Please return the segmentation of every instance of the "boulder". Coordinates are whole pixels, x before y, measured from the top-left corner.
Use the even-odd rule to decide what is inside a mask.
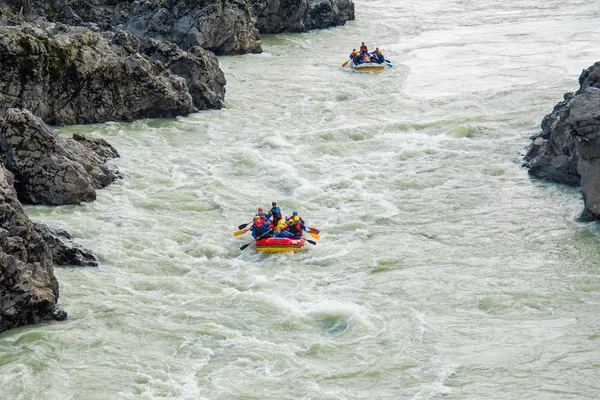
[[[96,196],[95,190],[106,186],[121,176],[114,167],[106,165],[106,158],[114,154],[109,150],[92,150],[89,145],[82,144],[81,135],[79,140],[60,137],[54,132],[40,119],[27,110],[9,109],[5,118],[0,120],[0,151],[5,167],[15,175],[15,186],[20,200],[27,203],[53,205],[78,204],[95,200]],[[100,147],[97,141],[94,145]]]
[[[151,38],[173,43],[186,50],[198,45],[217,54],[236,54],[261,52],[260,37],[248,0],[160,0],[124,1],[118,2],[110,0],[57,0],[50,2],[42,0],[29,0],[23,12],[31,19],[43,17],[52,21],[66,23],[70,25],[85,26],[93,30],[109,31],[120,25],[130,33],[139,37]],[[0,0],[0,5],[4,4],[14,13],[20,13],[20,0]]]
[[[545,117],[542,123],[542,133],[531,138],[532,142],[526,149],[524,166],[528,168],[531,175],[559,183],[564,183],[574,186],[581,186],[585,207],[580,218],[587,221],[592,220],[600,220],[600,61],[582,72],[579,79],[580,89],[574,93],[565,93],[563,101],[555,106],[553,112]]]
[[[58,265],[79,266],[98,266],[98,261],[95,255],[89,250],[74,242],[72,236],[65,230],[57,228],[52,228],[45,224],[33,222],[34,228],[42,237],[51,251],[53,263]]]
[[[187,53],[173,44],[150,39],[139,39],[123,30],[110,31],[100,34],[82,27],[70,27],[60,24],[44,24],[40,22],[41,27],[26,25],[0,27],[0,112],[10,108],[26,108],[50,125],[95,123],[109,121],[131,121],[144,118],[166,118],[189,114],[201,109],[223,107],[225,79],[215,56],[211,53],[197,49]],[[169,70],[173,64],[180,73],[187,72],[183,77]]]
[[[342,25],[346,22],[355,18],[354,3],[350,0],[250,0],[258,29],[262,33],[299,32],[303,32],[313,29],[320,29],[338,25]]]
[[[12,174],[0,164],[0,332],[23,325],[41,322],[45,320],[66,318],[66,313],[55,306],[59,296],[59,286],[53,272],[52,255],[50,249],[27,216],[18,200],[12,183],[13,179]]]

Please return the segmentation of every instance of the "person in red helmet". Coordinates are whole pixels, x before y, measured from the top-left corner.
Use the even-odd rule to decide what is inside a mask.
[[[268,222],[268,221],[271,216],[270,214],[266,214],[264,213],[262,208],[258,208],[258,210],[256,216],[259,216],[261,220],[263,223]]]
[[[380,49],[378,48],[377,47],[373,53],[371,53],[371,56],[374,62],[377,62],[383,64],[385,61],[385,59]]]
[[[252,224],[251,227],[247,228],[246,231],[251,229],[252,233],[252,236],[256,239],[263,236],[269,229],[268,223],[266,223],[266,220],[262,221],[260,216],[256,215]]]

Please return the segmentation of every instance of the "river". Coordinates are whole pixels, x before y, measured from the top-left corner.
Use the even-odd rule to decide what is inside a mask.
[[[454,0],[355,0],[357,20],[340,27],[301,34],[263,36],[263,54],[219,58],[227,79],[226,108],[173,119],[62,127],[62,136],[77,131],[108,140],[122,154],[116,163],[126,177],[98,193],[97,201],[79,206],[26,207],[32,219],[69,230],[79,243],[94,250],[101,260],[100,268],[56,268],[61,294],[58,305],[69,313],[69,320],[15,329],[0,335],[0,394],[2,399],[187,399],[324,399],[596,399],[600,397],[600,231],[596,225],[576,222],[583,205],[579,190],[530,178],[522,166],[522,151],[564,93],[577,90],[579,73],[600,59],[600,8],[591,1],[528,0],[484,1]],[[309,225],[321,230],[321,240],[296,254],[260,254],[251,246],[241,251],[251,236],[232,236],[238,225],[250,221],[257,207],[267,208],[276,200],[286,216],[296,209]],[[381,48],[394,67],[376,75],[346,72],[340,66],[362,41]]]

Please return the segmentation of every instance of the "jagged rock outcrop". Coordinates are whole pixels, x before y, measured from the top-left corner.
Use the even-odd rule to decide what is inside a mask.
[[[5,167],[15,175],[15,186],[20,200],[27,203],[52,205],[73,204],[96,200],[96,189],[104,187],[120,177],[118,171],[106,163],[106,157],[112,155],[112,150],[95,151],[89,148],[92,144],[84,145],[81,138],[77,140],[60,137],[38,118],[27,110],[9,109],[5,118],[0,120],[0,152]],[[92,146],[101,146],[96,141]]]
[[[61,24],[43,24],[43,29],[27,25],[0,27],[0,112],[10,108],[26,108],[51,125],[115,121],[130,121],[143,118],[156,118],[186,115],[201,109],[223,107],[225,78],[214,55],[198,48],[185,52],[172,44],[149,39],[139,39],[123,31],[107,32],[100,34],[78,27],[68,27]],[[178,75],[172,71],[171,66],[183,75]]]
[[[153,38],[173,43],[186,50],[198,45],[217,54],[239,54],[261,52],[259,32],[256,28],[251,8],[246,0],[161,0],[125,1],[117,2],[109,0],[55,0],[50,2],[42,0],[30,0],[24,12],[32,19],[43,16],[50,20],[63,22],[73,25],[85,25],[103,30],[110,30],[119,25],[129,32],[139,37]],[[18,13],[20,9],[19,2],[14,0],[0,0],[0,5],[4,2],[13,12]]]
[[[12,184],[12,174],[0,164],[0,332],[20,326],[54,318],[60,320],[66,318],[66,312],[55,307],[59,295],[59,286],[53,272],[52,256],[49,248],[25,213],[17,197]]]
[[[44,224],[34,222],[33,227],[42,237],[50,249],[53,263],[59,265],[90,266],[98,266],[98,259],[91,251],[74,242],[72,236],[65,230],[57,228],[52,228]]]
[[[600,61],[582,72],[579,79],[580,87],[577,92],[565,94],[564,101],[556,105],[552,113],[546,116],[542,123],[542,133],[532,138],[532,142],[527,149],[524,166],[528,167],[530,174],[540,178],[575,186],[581,185],[585,208],[581,216],[581,220],[600,220]]]
[[[350,0],[250,0],[257,21],[256,24],[261,33],[302,32],[313,29],[320,29],[338,25],[342,25],[346,22],[355,18],[354,3]]]
[[[144,36],[172,42],[176,44],[185,50],[198,46],[211,51],[218,55],[230,55],[261,52],[260,35],[254,24],[250,8],[246,0],[227,0],[211,1],[197,0],[193,1],[185,0],[167,0],[158,2],[136,1],[131,3],[126,13],[121,12],[114,22],[120,23],[130,32],[137,36]]]
[[[545,116],[541,124],[541,133],[531,138],[532,142],[526,150],[524,166],[528,167],[530,175],[558,183],[562,183],[572,186],[579,186],[580,178],[577,168],[579,156],[572,128],[566,122],[570,109],[570,101],[573,97],[573,93],[566,93],[563,101],[557,104],[551,114]]]

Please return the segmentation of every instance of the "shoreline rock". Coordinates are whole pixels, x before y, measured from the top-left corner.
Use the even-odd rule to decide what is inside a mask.
[[[110,121],[130,121],[146,118],[168,118],[192,113],[202,109],[217,109],[223,106],[225,91],[225,79],[215,55],[199,48],[192,48],[188,53],[173,44],[150,39],[140,39],[122,30],[100,34],[78,27],[68,27],[61,24],[47,24],[41,28],[25,26],[0,28],[0,112],[10,108],[26,108],[50,125],[95,123]]]
[[[18,200],[12,184],[13,177],[10,172],[0,165],[0,320],[0,332],[20,326],[58,318],[66,319],[66,313],[55,306],[59,296],[59,286],[53,272],[52,256],[49,247],[30,221]]]
[[[582,71],[579,79],[580,89],[574,93],[565,93],[563,101],[557,104],[551,114],[544,117],[542,124],[542,132],[531,138],[532,142],[526,149],[524,167],[528,168],[530,175],[543,179],[575,186],[580,186],[584,202],[584,209],[578,219],[585,221],[600,221],[600,61]]]
[[[0,150],[4,166],[15,175],[15,188],[21,202],[32,204],[59,205],[70,204],[78,204],[95,200],[96,190],[104,187],[121,177],[115,168],[106,164],[107,159],[101,156],[108,157],[116,153],[111,148],[100,150],[100,142],[90,141],[89,146],[96,146],[96,151],[82,143],[88,142],[83,135],[78,135],[79,140],[60,137],[54,132],[40,119],[27,110],[9,109],[4,119],[0,119]]]
[[[355,18],[355,12],[354,3],[350,0],[300,0],[283,2],[278,0],[251,0],[253,12],[257,20],[256,24],[261,34],[262,33],[303,32],[310,30],[327,28],[333,26],[342,25],[346,22]]]

